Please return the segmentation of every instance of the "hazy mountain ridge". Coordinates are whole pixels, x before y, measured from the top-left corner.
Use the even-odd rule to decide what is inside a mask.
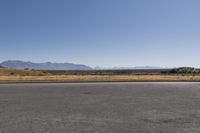
[[[129,67],[100,67],[98,66],[93,69],[98,70],[130,70],[143,69],[166,69],[162,67],[148,66],[143,66]]]
[[[28,68],[28,69],[49,70],[129,70],[146,69],[165,69],[161,67],[149,66],[145,66],[127,67],[100,67],[98,66],[93,68],[89,66],[82,64],[64,63],[54,63],[50,62],[38,63],[34,63],[29,61],[13,60],[7,60],[9,61],[5,61],[1,63],[0,64],[0,68],[3,67],[19,69],[23,69]]]
[[[50,62],[40,63],[27,62],[18,60],[7,60],[9,61],[5,61],[1,63],[0,62],[0,66],[11,68],[19,69],[23,69],[27,68],[31,69],[46,70],[91,70],[92,68],[88,66],[81,64],[65,63],[54,63]]]

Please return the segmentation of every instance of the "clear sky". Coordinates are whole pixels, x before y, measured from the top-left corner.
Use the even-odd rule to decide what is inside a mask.
[[[57,62],[64,62],[81,63],[93,66],[103,66],[107,67],[122,66],[156,66],[167,67],[190,66],[200,67],[200,0],[0,0],[0,61],[9,60],[20,60],[38,62],[44,62],[48,61]]]

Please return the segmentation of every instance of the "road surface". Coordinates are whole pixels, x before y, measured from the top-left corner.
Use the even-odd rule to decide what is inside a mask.
[[[200,133],[200,83],[144,83],[90,83],[42,84],[0,84],[0,133]]]

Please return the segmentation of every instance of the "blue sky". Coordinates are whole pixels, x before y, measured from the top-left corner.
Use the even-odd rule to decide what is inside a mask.
[[[0,61],[11,59],[17,59],[26,61],[41,62],[51,61],[54,62],[64,62],[81,63],[93,66],[103,66],[107,67],[122,66],[153,66],[170,67],[189,66],[200,67],[199,56],[200,58],[200,1],[198,0],[0,0]]]

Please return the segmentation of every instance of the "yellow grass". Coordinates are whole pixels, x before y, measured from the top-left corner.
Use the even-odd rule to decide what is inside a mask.
[[[0,82],[45,82],[87,82],[92,81],[90,82],[101,81],[200,81],[200,76],[184,75],[186,76],[178,75],[133,75],[134,74],[126,75],[81,75],[55,75],[47,73],[43,73],[42,71],[22,70],[11,69],[5,68],[0,68]]]
[[[200,76],[188,76],[170,75],[104,75],[106,76],[102,75],[61,75],[57,76],[53,75],[55,76],[0,76],[0,82],[6,82],[4,81],[13,82],[76,82],[99,81],[200,81]]]

